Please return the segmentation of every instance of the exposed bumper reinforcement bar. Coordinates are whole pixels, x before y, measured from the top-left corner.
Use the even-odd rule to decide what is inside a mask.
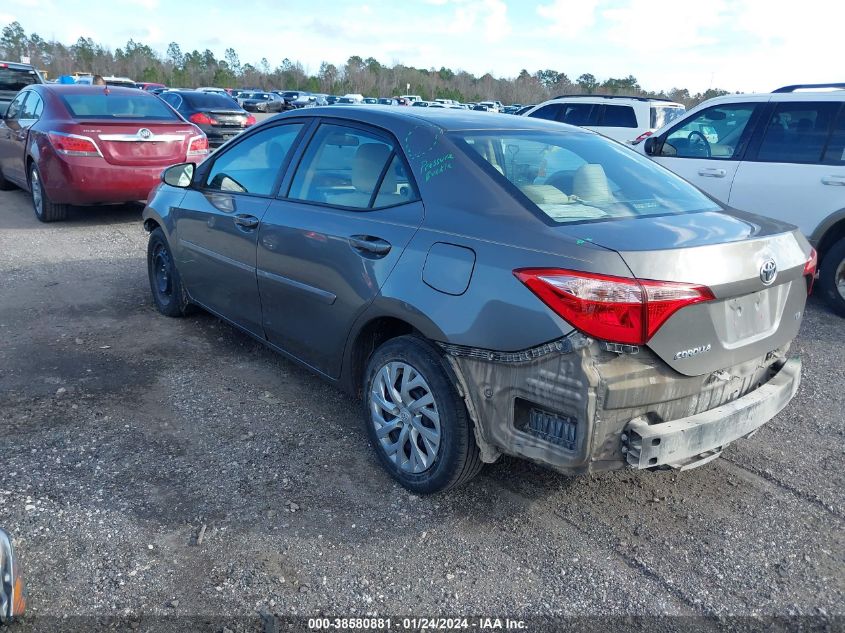
[[[640,469],[667,466],[680,469],[687,469],[702,465],[717,457],[725,446],[735,440],[752,434],[782,410],[796,393],[800,383],[801,363],[799,357],[791,357],[768,382],[744,396],[726,404],[693,416],[652,425],[643,417],[634,418],[628,424],[623,435],[623,445],[629,466]]]

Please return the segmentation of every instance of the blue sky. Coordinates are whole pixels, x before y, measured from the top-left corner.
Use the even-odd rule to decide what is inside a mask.
[[[600,79],[633,74],[648,89],[689,88],[693,93],[715,86],[730,90],[768,91],[782,84],[844,80],[839,55],[845,2],[834,0],[806,0],[790,4],[777,0],[547,0],[536,2],[513,0],[193,0],[185,3],[177,0],[6,0],[0,8],[0,23],[18,20],[27,32],[71,43],[83,34],[114,49],[133,37],[163,52],[170,41],[178,41],[184,50],[211,48],[220,57],[229,45],[237,50],[242,62],[256,62],[265,56],[273,67],[286,57],[301,62],[313,73],[323,59],[340,65],[352,54],[421,67],[447,67],[500,76],[515,76],[523,67],[532,72],[545,67],[568,73],[571,79],[589,71]]]

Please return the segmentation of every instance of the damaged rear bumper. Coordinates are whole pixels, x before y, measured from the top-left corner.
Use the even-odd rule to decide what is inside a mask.
[[[680,375],[647,348],[613,346],[577,334],[522,352],[507,353],[441,344],[475,426],[475,434],[483,462],[494,462],[501,453],[521,457],[572,474],[619,469],[666,467],[689,468],[717,457],[724,446],[755,431],[782,410],[797,391],[800,379],[801,360],[787,358],[788,345],[720,371],[698,376]]]
[[[628,464],[635,468],[651,468],[657,466],[668,466],[681,469],[686,469],[701,465],[717,457],[725,446],[735,440],[750,435],[780,412],[789,402],[796,393],[800,383],[801,363],[799,358],[792,356],[767,383],[738,399],[705,412],[680,419],[651,425],[645,417],[637,417],[628,424],[622,437]]]

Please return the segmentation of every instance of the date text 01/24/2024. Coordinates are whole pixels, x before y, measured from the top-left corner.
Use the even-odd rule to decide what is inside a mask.
[[[527,626],[524,621],[493,617],[467,618],[409,617],[397,619],[373,617],[369,618],[362,618],[309,618],[308,623],[309,630],[350,630],[379,631],[402,630],[418,631],[433,630],[514,630],[527,631]]]

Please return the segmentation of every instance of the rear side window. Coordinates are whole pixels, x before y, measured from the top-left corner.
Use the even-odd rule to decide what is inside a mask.
[[[763,162],[798,163],[819,163],[827,141],[832,121],[840,104],[830,102],[806,103],[785,102],[777,105],[765,128],[764,134],[757,155],[757,160]]]
[[[90,92],[61,95],[62,100],[73,117],[80,119],[108,118],[142,120],[178,120],[177,115],[160,100],[152,94],[140,91],[136,94],[131,95],[111,93],[107,94],[101,87],[93,87]]]
[[[216,158],[207,178],[206,188],[231,193],[245,193],[268,196],[272,195],[278,175],[303,125],[294,123],[268,128],[249,136],[225,151]]]
[[[563,104],[550,104],[540,108],[529,115],[530,117],[548,120],[557,121],[561,120],[564,108]]]
[[[0,68],[0,91],[18,91],[29,85],[40,83],[35,71],[30,69],[27,70],[10,68]]]
[[[611,105],[605,105],[601,123],[600,125],[606,127],[616,127],[637,128],[637,123],[636,115],[633,108],[629,106]]]
[[[43,110],[43,104],[41,98],[31,90],[29,95],[20,114],[19,118],[23,120],[35,120],[39,119]]]
[[[364,210],[392,206],[416,199],[416,195],[401,161],[395,152],[394,144],[385,137],[356,129],[335,125],[323,124],[318,130],[311,142],[294,176],[288,197],[294,199]]]
[[[823,158],[823,162],[827,164],[845,165],[845,107],[843,107],[835,123],[833,131]]]
[[[577,126],[596,125],[597,121],[598,106],[592,104],[578,103],[565,104],[565,106],[562,116],[558,120],[564,123]]]

